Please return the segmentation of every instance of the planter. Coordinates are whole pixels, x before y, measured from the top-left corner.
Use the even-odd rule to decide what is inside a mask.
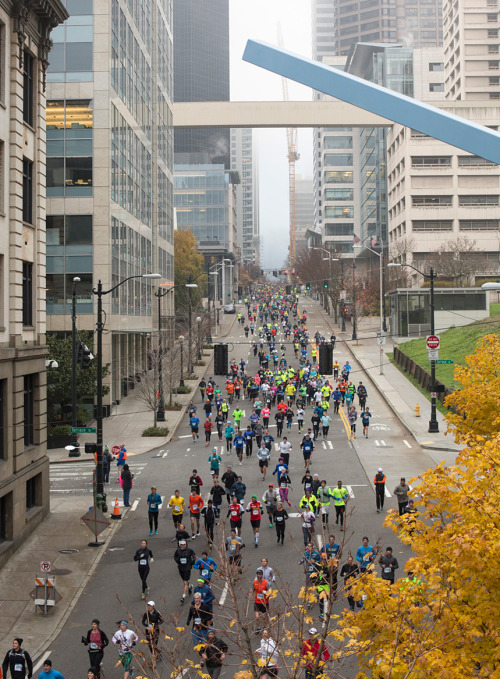
[[[64,435],[65,434],[60,435],[56,435],[52,436],[49,434],[47,438],[47,447],[49,450],[54,449],[63,448],[67,445],[72,444],[72,437],[70,434]]]

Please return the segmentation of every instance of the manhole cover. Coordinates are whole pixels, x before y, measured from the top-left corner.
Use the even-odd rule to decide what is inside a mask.
[[[65,554],[72,554],[79,553],[79,550],[75,548],[71,548],[69,549],[64,549],[58,550],[58,553]]]

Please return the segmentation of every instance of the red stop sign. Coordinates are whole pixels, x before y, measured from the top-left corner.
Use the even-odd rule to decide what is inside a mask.
[[[431,336],[427,336],[426,343],[428,348],[431,349],[438,349],[440,345],[440,340],[438,336],[434,335],[429,335]]]
[[[113,446],[111,450],[112,454],[116,456],[117,455],[119,455],[121,448],[121,446]]]

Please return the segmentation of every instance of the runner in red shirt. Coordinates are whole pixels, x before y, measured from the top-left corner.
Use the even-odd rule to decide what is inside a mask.
[[[259,547],[258,546],[259,538],[259,532],[261,520],[261,516],[263,515],[263,509],[261,503],[257,499],[257,495],[252,495],[252,498],[246,509],[247,512],[250,512],[250,520],[254,533],[255,548]]]
[[[317,632],[316,628],[309,628],[309,639],[304,642],[302,649],[301,656],[306,660],[305,679],[314,679],[319,674],[324,675],[324,670],[319,665],[315,673],[314,668],[320,647],[320,641],[317,637]],[[320,662],[327,662],[330,658],[330,653],[324,644],[321,653],[321,658]]]
[[[261,632],[261,620],[263,628],[267,627],[269,616],[268,585],[267,581],[263,577],[263,570],[259,568],[256,572],[256,578],[253,583],[252,591],[250,595],[254,594],[254,607],[256,623],[256,633]]]
[[[231,504],[229,505],[228,512],[227,516],[230,517],[230,527],[236,531],[237,536],[241,536],[242,516],[244,513],[244,509],[235,497],[231,497]]]
[[[205,435],[206,439],[206,447],[209,445],[213,428],[213,424],[210,418],[210,416],[208,416],[204,424]]]

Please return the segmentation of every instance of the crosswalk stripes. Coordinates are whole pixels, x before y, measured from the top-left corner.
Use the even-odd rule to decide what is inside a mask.
[[[403,442],[408,448],[412,448],[412,447],[408,441],[407,440],[403,440]]]
[[[278,452],[279,450],[279,444],[277,443],[273,444],[275,445],[275,451]]]
[[[386,447],[386,444],[384,440],[375,440],[375,446],[380,447]]]
[[[353,493],[352,486],[348,485],[346,485],[346,488],[348,492],[350,498],[353,499],[355,498],[354,491]]]
[[[389,498],[393,496],[391,494],[388,490],[386,486],[385,489],[385,496]]]

